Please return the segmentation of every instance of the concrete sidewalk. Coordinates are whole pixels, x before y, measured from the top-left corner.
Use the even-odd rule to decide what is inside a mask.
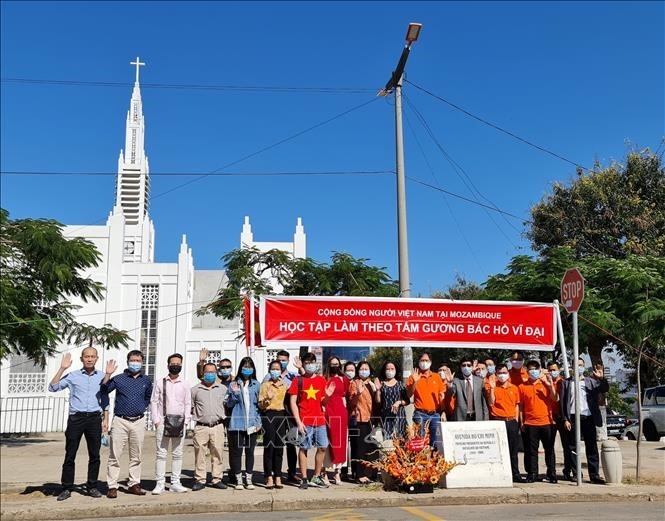
[[[1,473],[0,491],[2,498],[1,516],[3,521],[19,520],[76,519],[103,517],[175,514],[180,513],[255,512],[299,510],[319,511],[341,508],[379,507],[511,503],[552,503],[590,501],[665,501],[665,447],[658,443],[643,443],[643,477],[648,485],[584,485],[580,487],[566,481],[558,484],[537,483],[504,489],[435,490],[432,494],[407,494],[383,491],[380,484],[364,487],[346,483],[326,489],[311,488],[305,492],[289,485],[281,490],[266,490],[260,484],[255,491],[218,490],[207,488],[203,491],[140,497],[120,493],[116,500],[89,498],[76,493],[67,501],[57,503],[54,496],[60,491],[59,479],[64,450],[64,437],[62,432],[23,438],[2,439],[0,443]],[[150,491],[154,485],[154,434],[148,433],[144,444],[143,487]],[[624,478],[634,476],[635,442],[620,442],[624,457]],[[187,439],[183,483],[190,487],[193,474],[193,448]],[[84,482],[87,457],[85,443],[82,443],[77,460],[77,483]],[[104,481],[108,449],[103,448],[100,480]],[[262,450],[257,447],[255,469],[262,469]],[[127,456],[122,461],[122,476],[126,476]],[[255,481],[262,482],[261,472],[255,472]]]

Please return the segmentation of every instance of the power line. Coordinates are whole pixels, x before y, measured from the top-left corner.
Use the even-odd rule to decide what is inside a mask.
[[[443,102],[470,117],[486,125],[512,137],[532,147],[584,170],[589,170],[588,168],[553,151],[532,142],[481,117],[476,115],[448,100],[435,94],[428,90],[406,79],[405,80],[407,83],[436,99]]]
[[[206,174],[201,175],[158,194],[150,197],[151,202],[156,199],[196,182],[244,161],[296,138],[308,132],[314,130],[368,105],[377,100],[375,96],[367,101],[355,106],[325,120],[271,144],[263,147],[252,153],[246,155],[234,161],[228,163]]]
[[[203,176],[234,177],[254,177],[289,176],[340,176],[363,175],[393,174],[394,170],[385,170],[359,171],[304,171],[298,172],[294,171],[274,172],[224,172],[204,173],[188,172],[158,173],[150,172],[148,176],[181,177]],[[114,177],[120,174],[116,172],[90,172],[42,171],[21,171],[7,170],[5,171],[0,171],[0,175],[31,176],[91,176]]]
[[[293,86],[262,86],[250,85],[180,84],[158,83],[140,83],[141,88],[189,90],[230,91],[265,93],[265,92],[282,93],[306,93],[329,94],[354,94],[375,92],[375,88],[343,87],[315,87]],[[122,82],[67,80],[44,79],[34,78],[19,78],[7,77],[0,79],[2,83],[17,84],[26,84],[72,86],[111,87],[132,87],[135,83]]]

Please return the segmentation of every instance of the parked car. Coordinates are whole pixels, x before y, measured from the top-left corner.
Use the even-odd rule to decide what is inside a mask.
[[[627,416],[620,414],[613,414],[608,411],[606,421],[607,437],[611,436],[621,438],[624,429],[625,429],[627,422]]]
[[[665,436],[665,385],[658,386],[646,389],[644,395],[642,402],[643,434],[648,441],[658,441],[660,437]]]
[[[625,439],[634,441],[637,440],[638,432],[639,427],[637,419],[628,419],[626,427],[622,430],[622,438]],[[643,432],[642,439],[646,440]]]

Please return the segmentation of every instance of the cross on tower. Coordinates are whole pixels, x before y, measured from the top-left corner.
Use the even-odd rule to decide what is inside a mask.
[[[136,83],[139,83],[139,68],[140,66],[144,66],[147,65],[143,62],[139,62],[139,57],[137,57],[135,62],[130,62],[131,65],[135,65],[136,67]]]

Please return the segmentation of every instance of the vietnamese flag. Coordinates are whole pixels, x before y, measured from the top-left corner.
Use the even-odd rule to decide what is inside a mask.
[[[254,347],[258,347],[262,345],[259,317],[259,309],[258,305],[254,304],[254,299],[250,299],[246,294],[243,298],[244,308],[244,318],[245,342],[247,347],[251,347],[251,337],[252,324],[254,331]],[[250,310],[253,306],[253,316]]]

